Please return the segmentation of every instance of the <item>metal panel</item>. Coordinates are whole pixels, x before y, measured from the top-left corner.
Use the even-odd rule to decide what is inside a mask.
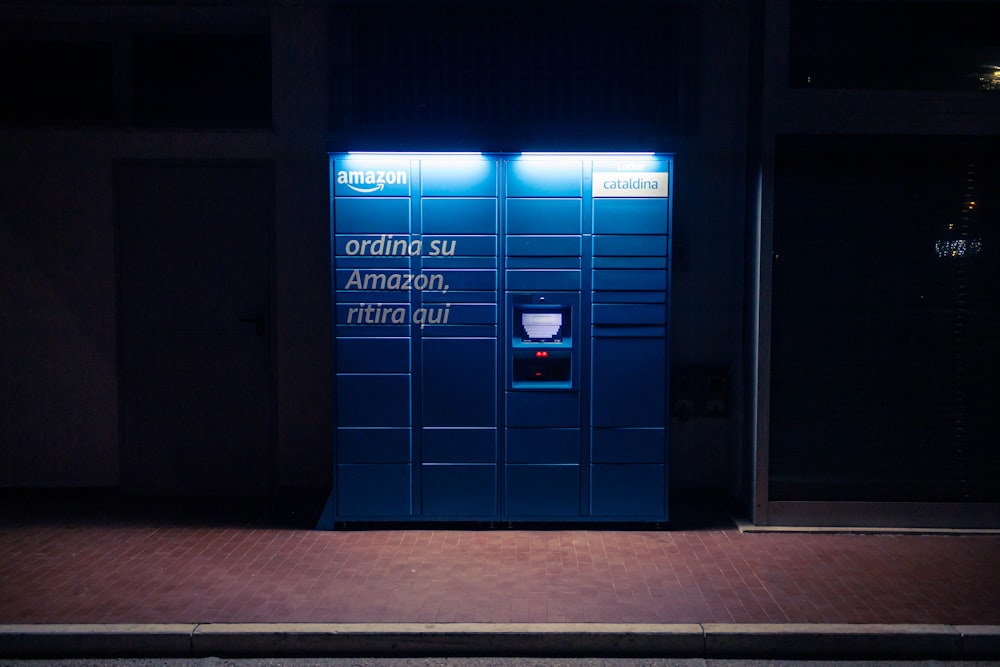
[[[411,428],[338,428],[336,438],[338,463],[405,463],[411,460]]]
[[[593,203],[594,207],[594,217],[593,230],[595,234],[648,234],[661,235],[666,234],[669,220],[668,213],[668,200],[661,198],[649,199],[595,199]]]
[[[404,464],[343,464],[337,466],[337,484],[336,489],[339,513],[344,517],[357,518],[370,518],[403,517],[411,514],[411,466]]]
[[[666,257],[640,257],[594,257],[592,265],[594,269],[667,269],[667,261]]]
[[[533,392],[506,392],[506,418],[508,427],[579,427],[581,414],[579,394],[570,392],[552,392],[537,391]]]
[[[491,339],[468,339],[434,338],[422,340],[423,366],[434,371],[424,373],[422,379],[422,416],[424,426],[497,426],[496,408],[497,404],[496,341]]]
[[[427,276],[440,276],[445,292],[453,290],[491,290],[497,288],[497,271],[486,269],[436,269]]]
[[[666,309],[664,305],[656,304],[593,304],[592,309],[592,321],[594,325],[619,325],[624,324],[647,325],[665,324],[666,316]]]
[[[508,270],[506,274],[507,286],[508,290],[527,291],[574,291],[580,289],[581,281],[581,271],[571,270],[539,269],[532,270]]]
[[[422,497],[423,513],[428,516],[450,518],[491,518],[497,513],[497,465],[469,464],[462,465],[448,464],[425,464],[421,467],[422,481]]]
[[[429,232],[425,227],[423,235],[423,243],[430,251],[424,255],[422,262],[434,258],[433,254],[435,247],[441,248],[442,254],[452,253],[453,257],[485,257],[496,259],[497,253],[497,237],[493,235],[475,235],[464,233],[453,233],[445,235],[439,235]]]
[[[333,207],[337,234],[370,233],[374,230],[386,234],[408,233],[410,228],[410,208],[408,199],[368,198],[336,198]]]
[[[446,428],[435,427],[422,429],[422,460],[426,463],[492,463],[497,461],[497,432],[495,428]]]
[[[539,160],[515,159],[507,162],[507,197],[582,197],[582,160],[552,158]]]
[[[497,203],[495,198],[442,198],[440,199],[422,199],[421,204],[421,231],[426,234],[495,234],[497,230]]]
[[[448,158],[429,158],[421,160],[420,166],[421,174],[421,193],[424,197],[435,196],[478,197],[495,197],[497,193],[497,163],[493,160],[485,160],[475,156],[456,156]]]
[[[540,428],[536,429],[507,429],[506,458],[507,463],[578,463],[581,459],[581,429],[549,428]]]
[[[506,269],[571,269],[580,270],[582,267],[582,259],[578,256],[553,257],[553,256],[540,257],[528,256],[508,256],[505,260]]]
[[[663,375],[666,349],[663,339],[618,339],[610,338],[592,340],[592,398],[591,413],[593,426],[661,427],[666,425],[666,388]]]
[[[613,270],[599,269],[593,271],[593,285],[595,290],[652,290],[661,291],[666,289],[667,283],[667,270]]]
[[[664,463],[666,454],[666,428],[598,428],[591,431],[591,460],[595,463]]]
[[[409,375],[338,375],[337,418],[339,427],[405,427],[410,425],[410,411],[411,399]]]
[[[507,199],[507,234],[579,234],[582,230],[581,222],[582,216],[581,209],[582,205],[580,199],[560,199],[556,198],[522,199]]]
[[[580,467],[576,465],[507,465],[505,470],[506,478],[506,513],[513,518],[558,517],[574,517],[580,515]]]
[[[581,239],[578,235],[556,236],[531,235],[523,236],[511,236],[508,228],[508,235],[506,239],[506,252],[508,257],[513,256],[579,256],[581,252]]]
[[[595,339],[602,338],[664,338],[667,333],[667,326],[649,326],[627,325],[614,326],[604,325],[592,327],[592,335]]]
[[[638,464],[596,464],[591,467],[591,513],[598,516],[637,517],[650,517],[663,516],[666,510],[665,503],[665,469],[664,465]]]
[[[593,253],[595,257],[626,256],[641,256],[666,257],[667,253],[667,236],[659,236],[635,235],[630,236],[620,235],[595,235],[593,237]]]

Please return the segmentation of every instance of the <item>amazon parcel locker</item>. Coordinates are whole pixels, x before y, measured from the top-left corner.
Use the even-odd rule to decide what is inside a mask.
[[[663,521],[667,520],[668,373],[672,156],[663,154],[528,154],[348,153],[330,155],[332,284],[334,323],[335,418],[333,487],[320,527],[355,521]]]

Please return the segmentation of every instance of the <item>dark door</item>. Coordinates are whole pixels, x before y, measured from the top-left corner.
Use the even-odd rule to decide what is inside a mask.
[[[268,492],[271,451],[269,371],[270,257],[273,179],[267,164],[119,162],[115,170],[119,287],[122,486],[132,492],[171,495],[260,495]]]

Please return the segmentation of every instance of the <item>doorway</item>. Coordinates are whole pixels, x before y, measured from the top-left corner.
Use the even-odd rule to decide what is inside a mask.
[[[270,353],[271,327],[271,245],[273,222],[273,173],[269,163],[119,161],[114,170],[117,227],[121,484],[126,492],[172,496],[260,496],[269,493],[273,466]]]

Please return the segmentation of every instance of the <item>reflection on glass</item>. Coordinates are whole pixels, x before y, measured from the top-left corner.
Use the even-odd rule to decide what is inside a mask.
[[[977,166],[975,162],[970,162],[966,165],[964,194],[957,221],[948,223],[944,238],[940,238],[935,241],[935,253],[938,258],[964,258],[979,254],[983,248],[983,240],[977,237],[970,238],[970,228],[977,227],[976,222],[978,207],[976,196]]]
[[[958,257],[964,257],[978,254],[982,249],[982,239],[957,239],[955,240],[936,240],[935,245],[936,254],[939,258]]]
[[[848,2],[841,0],[792,0],[790,12],[791,28],[789,38],[789,83],[793,88],[944,91],[1000,90],[999,58],[1000,48],[1000,2],[979,1],[863,0]]]
[[[981,74],[979,78],[981,88],[985,90],[1000,90],[1000,66],[996,65],[988,65],[985,69],[985,73]]]

